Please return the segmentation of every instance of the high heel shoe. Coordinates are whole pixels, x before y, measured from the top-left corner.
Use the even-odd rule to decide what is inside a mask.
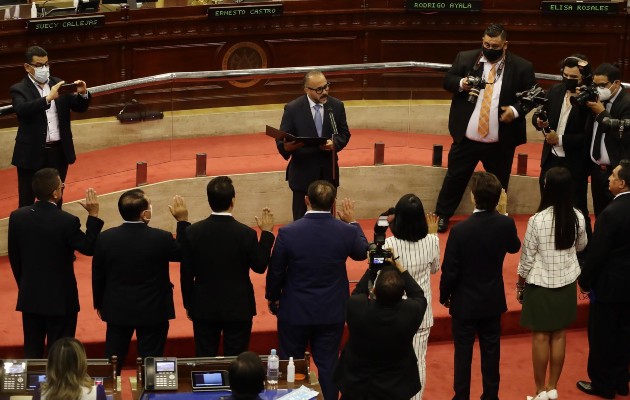
[[[527,396],[527,400],[547,400],[551,399],[547,396],[547,392],[545,391],[543,391],[539,393],[534,397],[530,396]]]
[[[556,389],[552,389],[552,390],[547,391],[547,396],[549,400],[557,400],[558,398],[558,393]]]

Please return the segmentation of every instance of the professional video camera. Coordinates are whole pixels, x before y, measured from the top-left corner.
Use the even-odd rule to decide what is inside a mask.
[[[371,243],[368,248],[368,254],[369,266],[371,277],[371,281],[374,282],[379,271],[383,268],[386,259],[392,258],[392,251],[383,248],[385,241],[385,235],[389,226],[388,215],[380,215],[376,223],[374,229],[374,243]]]
[[[623,133],[626,129],[630,128],[630,119],[613,119],[605,116],[602,120],[602,124],[609,126],[611,130],[619,132],[619,137],[621,138],[623,137]]]
[[[481,77],[472,76],[468,76],[466,79],[471,88],[468,95],[467,101],[472,104],[476,104],[480,91],[484,88],[486,84],[485,80]]]
[[[570,101],[571,105],[576,106],[580,106],[585,105],[586,102],[594,102],[598,100],[599,96],[596,85],[593,84],[589,86],[582,86],[578,88],[579,92],[576,96],[570,97]]]
[[[520,106],[525,114],[527,114],[533,109],[537,107],[544,106],[547,104],[548,100],[545,96],[545,91],[540,87],[535,84],[529,90],[517,93],[516,94],[517,99]]]

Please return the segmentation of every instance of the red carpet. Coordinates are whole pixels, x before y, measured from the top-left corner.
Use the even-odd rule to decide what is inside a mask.
[[[272,142],[262,134],[179,140],[175,141],[139,143],[80,154],[76,164],[70,168],[65,195],[66,202],[81,198],[86,187],[95,187],[98,193],[107,193],[135,186],[135,162],[147,161],[149,165],[149,183],[194,176],[195,153],[204,152],[208,154],[207,175],[284,170],[286,163],[278,154]],[[518,259],[519,254],[507,256],[504,268],[505,281],[509,310],[503,320],[504,338],[502,344],[502,382],[501,397],[505,399],[521,399],[533,392],[533,376],[531,368],[529,336],[513,335],[522,331],[518,324],[520,305],[514,300],[514,289]],[[371,130],[354,130],[350,145],[345,149],[341,158],[341,166],[371,165],[373,161],[373,142],[385,142],[385,160],[386,164],[407,164],[430,165],[433,144],[443,144],[445,161],[450,144],[450,136],[405,134]],[[450,341],[450,318],[447,310],[437,303],[439,273],[432,278],[433,302],[435,325],[432,329],[428,354],[428,377],[425,399],[442,400],[452,397],[452,345]],[[0,358],[21,357],[22,338],[21,315],[14,311],[17,291],[6,256],[0,258]],[[75,268],[83,310],[79,315],[77,337],[85,343],[90,357],[102,357],[105,326],[92,309],[91,290],[91,258],[78,255]],[[584,331],[576,331],[569,334],[565,371],[558,391],[566,399],[586,399],[574,387],[575,380],[587,378],[585,369],[588,347]],[[263,354],[276,345],[275,318],[268,314],[264,297],[264,276],[252,274],[259,314],[254,318],[254,332],[251,348]],[[182,306],[181,293],[177,284],[174,301],[178,306],[176,319],[171,322],[167,355],[189,356],[193,355],[192,324],[186,318]],[[17,204],[17,180],[15,170],[11,168],[0,171],[3,187],[0,197],[0,217],[7,217]],[[529,176],[538,176],[539,170],[540,143],[520,146],[516,151],[529,154]],[[350,261],[348,267],[350,279],[359,280],[367,264]],[[475,359],[473,366],[473,380],[472,397],[480,395],[479,360]],[[581,300],[576,326],[585,327],[586,304]],[[528,216],[514,216],[521,238],[524,234]],[[172,263],[171,282],[179,283],[179,265]],[[372,234],[373,221],[360,221],[369,239]],[[440,234],[442,254],[448,234]],[[123,388],[124,397],[129,399],[129,388],[126,383]],[[131,352],[127,361],[128,366],[135,354]],[[452,219],[455,224],[465,216]]]

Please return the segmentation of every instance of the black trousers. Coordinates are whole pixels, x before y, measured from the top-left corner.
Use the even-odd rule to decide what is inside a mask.
[[[22,316],[24,340],[24,356],[28,359],[46,359],[44,350],[47,342],[47,350],[49,350],[53,343],[57,340],[64,337],[74,337],[76,332],[77,320],[77,313],[61,316],[47,316],[22,312]]]
[[[485,143],[473,141],[464,137],[460,143],[453,143],[448,155],[448,168],[438,198],[435,213],[441,216],[450,218],[455,212],[460,203],[469,181],[478,163],[482,163],[485,170],[496,175],[503,187],[507,192],[514,154],[514,147],[502,145],[498,143]]]
[[[279,355],[281,359],[285,360],[290,357],[299,358],[303,358],[308,345],[310,345],[314,362],[317,367],[319,380],[322,388],[322,393],[325,400],[337,400],[339,395],[339,390],[333,379],[334,369],[337,363],[339,356],[339,349],[343,332],[344,324],[304,325],[294,325],[278,321]]]
[[[125,362],[128,353],[129,347],[134,331],[136,332],[138,356],[144,359],[146,357],[159,357],[163,356],[169,328],[169,322],[165,321],[155,325],[143,326],[124,326],[107,323],[105,350],[105,356],[109,359],[114,355],[118,356],[117,373],[119,374]]]
[[[630,376],[628,368],[630,363],[630,303],[601,303],[596,301],[590,303],[589,310],[588,330],[589,352],[587,368],[588,374],[594,388],[603,394],[614,395],[618,387],[627,387]]]
[[[33,204],[35,200],[35,195],[32,188],[32,179],[37,170],[26,169],[18,167],[17,169],[18,185],[19,207],[27,206]],[[55,145],[45,149],[45,153],[44,162],[41,168],[54,168],[58,170],[62,182],[65,182],[68,169],[68,165],[60,141]],[[58,206],[61,208],[62,201],[60,199]]]
[[[603,168],[597,164],[591,163],[590,173],[591,183],[591,192],[593,203],[594,213],[596,217],[605,209],[615,196],[609,191],[609,184],[608,179],[611,175],[614,168],[613,166],[607,166]]]
[[[304,216],[307,210],[305,200],[306,192],[298,191],[293,191],[292,209],[293,215],[293,220],[295,221],[299,219]]]
[[[573,189],[573,206],[581,211],[585,220],[585,228],[588,241],[590,242],[592,234],[591,222],[587,203],[588,191],[588,180],[587,167],[585,167],[581,170],[577,170],[568,163],[566,161],[564,157],[558,157],[553,154],[549,154],[544,164],[541,168],[541,172],[539,178],[539,184],[541,196],[543,191],[545,179],[545,175],[551,168],[558,167],[567,167],[571,173],[574,182]]]
[[[194,319],[193,324],[196,357],[214,357],[218,356],[219,345],[221,336],[221,332],[223,332],[223,356],[236,356],[243,352],[248,350],[252,326],[252,320],[246,321],[222,321]]]
[[[455,395],[452,400],[470,400],[471,367],[475,337],[479,338],[483,392],[480,400],[498,400],[500,377],[499,369],[500,351],[501,315],[484,319],[466,320],[452,317],[452,334],[455,348],[454,359],[454,387]]]

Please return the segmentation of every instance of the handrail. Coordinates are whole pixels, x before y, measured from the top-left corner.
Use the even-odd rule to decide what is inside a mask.
[[[447,71],[452,65],[438,63],[407,61],[403,62],[369,63],[320,66],[295,67],[210,71],[184,72],[175,72],[156,75],[91,87],[89,90],[92,96],[100,96],[128,90],[153,86],[166,83],[183,82],[193,82],[216,81],[230,79],[234,80],[247,78],[256,79],[302,76],[307,72],[313,69],[317,69],[330,75],[345,74],[350,71],[365,73],[400,72],[414,72],[428,69],[432,70]],[[537,79],[558,81],[562,79],[560,75],[542,74],[536,73]],[[0,116],[13,113],[13,107],[9,105],[0,107]]]

